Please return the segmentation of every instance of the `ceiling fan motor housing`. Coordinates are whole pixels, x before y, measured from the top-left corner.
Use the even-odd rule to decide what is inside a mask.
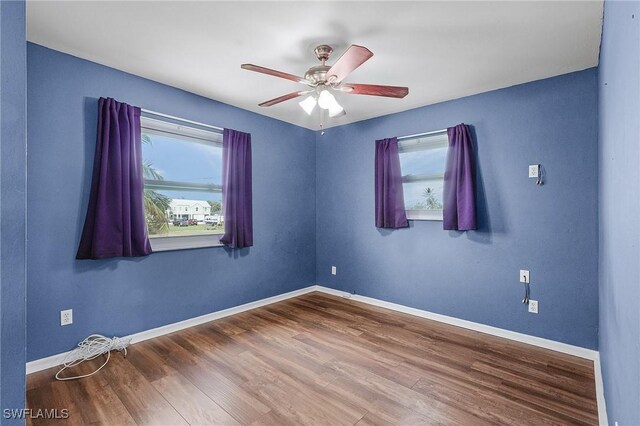
[[[318,46],[314,49],[315,56],[323,63],[320,65],[312,67],[305,73],[305,77],[311,84],[315,85],[324,84],[326,81],[326,76],[327,72],[331,67],[325,64],[328,59],[333,51],[332,47],[328,45],[323,44]]]
[[[315,85],[324,83],[326,80],[326,75],[331,67],[326,65],[319,65],[310,68],[305,74],[305,78],[310,82]]]

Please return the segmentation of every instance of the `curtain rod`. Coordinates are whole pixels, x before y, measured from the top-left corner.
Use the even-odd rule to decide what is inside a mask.
[[[203,123],[182,118],[162,113],[150,110],[145,109],[141,109],[142,112],[148,114],[162,117],[171,119],[204,127],[208,128],[213,129],[221,133],[224,129],[219,127]]]
[[[428,132],[398,137],[397,140],[403,140],[415,138],[432,135],[434,134],[445,133],[447,132],[447,129],[440,129],[442,130],[437,130]]]

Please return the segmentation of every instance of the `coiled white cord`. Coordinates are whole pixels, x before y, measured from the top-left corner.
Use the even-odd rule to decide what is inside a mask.
[[[109,338],[96,334],[92,334],[79,343],[77,348],[67,354],[64,360],[62,367],[55,376],[57,380],[72,380],[91,376],[99,371],[109,362],[111,350],[124,351],[125,357],[127,353],[126,347],[129,346],[131,339],[122,339],[117,337]],[[98,369],[89,374],[67,377],[60,377],[60,375],[65,369],[79,365],[83,362],[97,358],[106,353],[108,358]]]

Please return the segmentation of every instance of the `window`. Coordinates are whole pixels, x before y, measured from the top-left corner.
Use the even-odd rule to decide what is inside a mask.
[[[408,220],[442,220],[444,175],[448,141],[446,130],[415,137],[401,139],[398,144],[402,174],[405,208]]]
[[[219,240],[224,231],[224,220],[222,213],[222,134],[212,131],[146,117],[141,117],[145,216],[151,244],[154,251],[204,247],[220,245]]]

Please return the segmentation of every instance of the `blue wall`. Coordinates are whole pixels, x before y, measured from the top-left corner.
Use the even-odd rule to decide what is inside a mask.
[[[600,236],[599,240],[600,310],[600,328],[599,345],[609,420],[612,425],[616,420],[621,425],[640,425],[640,224],[640,170],[640,2],[605,2],[604,22],[599,73],[600,186],[599,190]]]
[[[324,136],[317,136],[316,168],[317,246],[317,280],[322,285],[459,318],[589,348],[597,348],[598,289],[597,284],[597,78],[595,68],[579,72],[490,92],[327,130]],[[479,231],[464,233],[443,231],[440,221],[413,221],[409,229],[382,231],[374,227],[374,139],[442,129],[463,122],[474,126],[477,145]],[[522,303],[523,286],[518,279],[519,269],[530,269],[532,298],[540,302],[540,314],[530,314]],[[527,165],[541,163],[547,171],[546,185],[539,187],[527,176]],[[330,275],[332,264],[337,266],[337,276]]]
[[[0,409],[19,409],[25,406],[25,296],[25,247],[26,133],[26,62],[25,1],[0,1],[0,180],[0,314],[1,318],[0,335]],[[0,417],[0,423],[10,423],[4,417]]]
[[[28,108],[29,112],[28,199],[28,361],[72,349],[78,341],[90,334],[125,335],[189,318],[311,285],[315,277],[315,133],[307,130],[35,45],[28,44]],[[252,133],[253,168],[254,248],[234,252],[214,248],[157,253],[145,258],[133,260],[76,261],[75,256],[87,205],[96,136],[97,98],[107,95],[137,106],[214,125]],[[74,309],[74,325],[62,327],[59,323],[59,310]]]

